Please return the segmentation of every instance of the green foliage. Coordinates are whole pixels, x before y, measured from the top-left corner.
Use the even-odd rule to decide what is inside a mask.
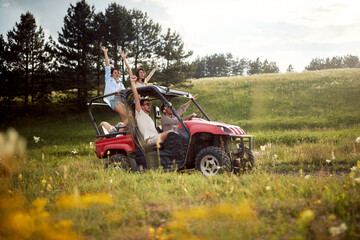
[[[171,32],[171,28],[168,28],[166,34],[160,36],[160,44],[156,47],[155,52],[163,61],[163,69],[162,74],[158,77],[157,81],[158,85],[162,85],[168,87],[184,82],[188,79],[193,75],[191,66],[183,62],[192,55],[192,51],[186,52],[184,50],[184,44],[181,39],[180,35],[175,32]]]
[[[94,8],[91,8],[84,0],[77,2],[75,6],[71,4],[64,19],[64,26],[59,34],[58,43],[59,41],[58,50],[58,60],[61,66],[60,74],[65,77],[60,78],[67,83],[65,89],[77,88],[77,99],[79,106],[84,105],[88,98],[89,85],[90,81],[93,77],[92,75],[93,63],[93,57],[91,49],[93,42],[92,33],[94,30],[92,24],[94,16]]]
[[[345,55],[347,56],[340,57],[338,56],[330,58],[322,59],[318,58],[312,59],[309,65],[305,67],[305,70],[318,70],[327,69],[348,68],[356,68],[360,67],[360,64],[359,57],[351,55]]]
[[[5,88],[9,91],[4,93],[8,97],[10,101],[13,96],[24,96],[25,105],[29,100],[29,96],[31,96],[31,102],[34,103],[35,97],[42,89],[43,82],[40,75],[43,70],[44,38],[44,33],[42,28],[37,26],[34,16],[30,12],[20,15],[20,23],[16,23],[14,28],[7,33],[8,40],[7,47],[1,52],[7,63],[5,69],[10,73],[6,76],[0,76],[4,79],[9,78],[4,82]],[[16,86],[16,91],[12,87]]]
[[[243,73],[248,64],[246,59],[234,59],[231,53],[225,54],[215,54],[196,59],[195,63],[196,65],[196,70],[194,78],[213,77],[230,76],[243,75]]]
[[[249,75],[256,74],[273,73],[277,73],[279,72],[279,68],[276,64],[276,62],[268,62],[268,60],[266,58],[264,62],[262,62],[260,61],[258,57],[255,61],[249,61],[248,66],[247,72]]]

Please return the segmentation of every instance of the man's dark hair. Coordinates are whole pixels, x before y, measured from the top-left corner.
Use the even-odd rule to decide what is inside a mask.
[[[143,106],[145,101],[149,101],[150,103],[149,99],[141,99],[140,101],[140,105]]]

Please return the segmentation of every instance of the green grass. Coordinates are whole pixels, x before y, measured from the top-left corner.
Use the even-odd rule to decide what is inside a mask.
[[[354,142],[360,135],[360,70],[329,70],[325,71],[285,74],[272,74],[256,76],[193,80],[194,88],[188,89],[192,94],[199,93],[198,101],[213,120],[239,125],[256,138],[255,150],[256,167],[251,173],[240,175],[224,175],[207,178],[194,170],[188,170],[181,173],[163,173],[159,171],[149,171],[142,174],[121,171],[117,172],[103,169],[105,160],[97,159],[89,142],[94,142],[95,132],[90,122],[87,112],[67,113],[63,111],[39,117],[29,116],[0,124],[0,130],[5,133],[9,127],[14,127],[27,142],[27,153],[25,158],[21,153],[24,149],[23,142],[13,134],[0,136],[1,170],[8,169],[13,175],[1,178],[0,196],[0,239],[52,239],[56,236],[65,239],[292,239],[360,239],[360,143]],[[98,110],[99,121],[117,122],[119,118],[111,113]],[[35,143],[33,136],[40,137],[40,141]]]
[[[339,128],[348,127],[359,124],[360,120],[360,74],[360,69],[348,69],[344,70],[328,70],[324,71],[284,74],[268,74],[243,77],[235,77],[211,79],[192,80],[195,85],[191,92],[200,94],[198,100],[208,114],[215,120],[236,124],[252,131],[258,130],[281,129],[324,128]]]

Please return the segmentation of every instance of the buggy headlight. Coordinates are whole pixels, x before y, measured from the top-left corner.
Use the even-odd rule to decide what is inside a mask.
[[[223,132],[228,133],[232,133],[231,130],[223,126],[218,126]]]

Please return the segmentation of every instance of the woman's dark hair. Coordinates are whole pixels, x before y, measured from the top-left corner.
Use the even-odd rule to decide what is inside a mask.
[[[114,70],[117,70],[118,72],[120,71],[116,68],[111,68],[111,75],[112,75]]]
[[[139,68],[137,68],[135,72],[136,78],[137,76],[138,81],[142,82],[144,82],[143,78],[142,81],[140,81],[139,74],[139,72],[141,69],[144,73],[146,71],[141,67]]]

